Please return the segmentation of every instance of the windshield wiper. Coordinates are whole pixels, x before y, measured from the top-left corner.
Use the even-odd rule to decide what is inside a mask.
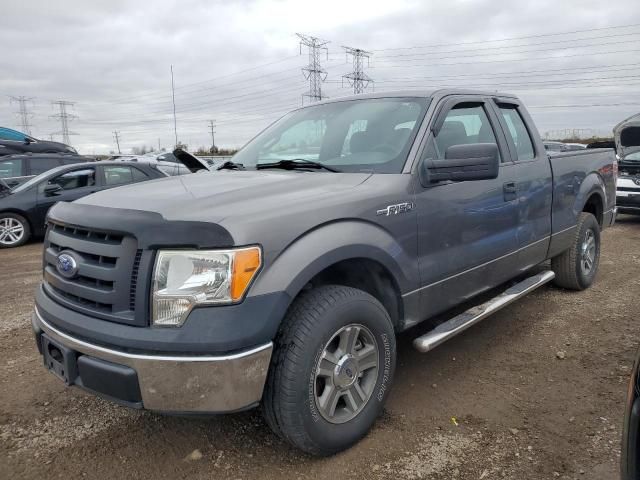
[[[259,163],[256,165],[256,169],[263,169],[276,168],[289,170],[300,169],[322,169],[336,173],[341,171],[318,162],[302,159],[287,159],[285,160],[280,160],[276,162],[266,163]]]
[[[234,170],[245,170],[244,164],[240,163],[236,163],[230,160],[228,160],[223,163],[223,164],[216,168],[216,170],[221,170],[225,169]]]

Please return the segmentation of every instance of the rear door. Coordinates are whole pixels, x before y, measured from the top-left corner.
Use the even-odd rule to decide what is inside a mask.
[[[551,219],[553,179],[550,165],[546,150],[539,147],[540,143],[533,140],[540,137],[526,111],[516,98],[495,98],[491,105],[496,111],[506,138],[513,163],[510,167],[515,184],[517,200],[517,246],[520,251],[518,270],[525,270],[545,260],[547,255],[551,231]]]
[[[442,124],[437,134],[430,132],[420,162],[436,159],[444,160],[447,148],[456,145],[478,143],[493,143],[499,146],[501,164],[497,179],[453,182],[449,181],[426,185],[418,181],[415,195],[418,220],[418,250],[422,288],[421,304],[426,315],[431,315],[455,305],[475,294],[499,284],[511,277],[517,262],[517,239],[518,211],[513,164],[495,112],[488,104],[490,98],[472,97],[447,97],[433,125]]]
[[[70,169],[46,181],[43,181],[37,188],[37,205],[34,217],[34,223],[40,225],[44,224],[47,212],[56,203],[60,201],[65,201],[70,202],[78,199],[95,192],[101,187],[96,171],[96,167],[92,166],[90,167],[84,166]],[[49,193],[45,191],[46,185],[58,185],[61,189],[54,193]]]

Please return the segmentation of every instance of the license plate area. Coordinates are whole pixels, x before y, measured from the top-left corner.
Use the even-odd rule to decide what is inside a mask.
[[[46,334],[42,334],[41,337],[44,364],[47,369],[63,381],[68,385],[72,385],[77,377],[77,363],[76,352],[67,348],[51,339]]]

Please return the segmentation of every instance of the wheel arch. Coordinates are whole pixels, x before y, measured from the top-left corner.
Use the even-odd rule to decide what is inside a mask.
[[[5,213],[10,213],[14,214],[19,215],[24,218],[27,222],[29,226],[31,232],[33,232],[33,225],[32,221],[27,213],[19,209],[13,208],[6,208],[0,211],[0,215],[4,214]]]
[[[581,212],[585,212],[592,213],[595,217],[601,227],[603,226],[604,212],[607,204],[605,183],[603,179],[596,173],[590,173],[582,182],[576,196],[574,208],[574,213],[577,220]]]
[[[397,328],[401,328],[404,310],[402,293],[416,288],[418,273],[415,260],[411,263],[410,256],[388,232],[376,225],[366,222],[353,220],[328,224],[306,233],[291,244],[272,261],[256,280],[251,295],[258,295],[276,291],[285,291],[288,295],[291,303],[303,289],[313,285],[336,284],[362,289],[375,297],[384,305]]]

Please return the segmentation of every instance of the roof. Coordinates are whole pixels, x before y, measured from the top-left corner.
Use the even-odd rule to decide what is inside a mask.
[[[70,158],[89,159],[93,160],[93,157],[84,156],[72,153],[65,153],[61,152],[57,153],[38,153],[26,152],[24,153],[5,155],[0,156],[0,160],[11,158],[63,158],[67,159]]]
[[[393,97],[404,98],[410,97],[419,98],[424,98],[443,97],[449,95],[474,95],[498,97],[507,97],[518,98],[513,94],[504,92],[475,90],[469,89],[442,88],[438,89],[413,89],[375,92],[355,95],[353,94],[324,100],[320,102],[316,102],[305,106],[323,104],[360,99],[383,98],[395,98]]]

